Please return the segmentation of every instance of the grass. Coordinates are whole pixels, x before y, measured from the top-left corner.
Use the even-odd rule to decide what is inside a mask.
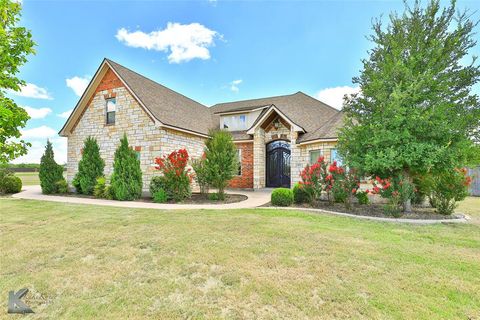
[[[16,172],[15,175],[21,178],[23,186],[24,185],[39,185],[40,183],[38,175],[38,172]]]
[[[224,211],[202,210],[168,211],[89,206],[0,198],[1,213],[0,221],[0,304],[6,305],[7,291],[26,287],[30,289],[26,302],[37,312],[27,318],[111,319],[142,318],[174,319],[181,318],[278,319],[317,318],[398,319],[479,319],[480,312],[480,226],[475,224],[422,226],[383,223],[293,211],[278,211],[262,209]],[[0,311],[0,317],[8,317],[4,311]]]

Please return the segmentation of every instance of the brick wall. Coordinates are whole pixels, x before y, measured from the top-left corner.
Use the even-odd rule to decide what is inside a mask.
[[[246,188],[250,189],[253,188],[253,143],[239,143],[235,145],[241,150],[241,166],[242,164],[241,176],[237,176],[230,180],[229,185],[230,188]]]

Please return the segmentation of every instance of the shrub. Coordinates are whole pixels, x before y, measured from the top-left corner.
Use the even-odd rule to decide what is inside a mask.
[[[39,172],[39,176],[42,193],[49,194],[57,192],[56,182],[63,179],[63,167],[57,164],[54,159],[54,155],[53,148],[51,142],[47,140],[47,143],[44,154],[42,155],[40,165]]]
[[[0,169],[0,194],[4,194],[17,193],[21,191],[22,187],[22,182],[20,178],[16,176],[11,172],[5,169]]]
[[[327,163],[322,155],[321,157],[318,158],[317,162],[311,165],[308,165],[301,171],[300,176],[302,180],[299,184],[299,186],[304,192],[309,202],[312,203],[316,200],[320,198],[322,191],[326,191],[328,199],[330,199],[330,193],[331,185],[332,181],[327,180],[328,173],[327,172]]]
[[[289,206],[293,204],[294,198],[293,193],[291,189],[283,188],[278,188],[274,190],[273,191],[271,195],[271,201],[272,205],[277,206]]]
[[[153,198],[153,194],[159,190],[159,189],[163,189],[165,191],[166,188],[165,187],[166,185],[164,176],[153,176],[151,180],[149,189],[150,193],[152,196]]]
[[[296,183],[293,188],[292,193],[293,191],[294,201],[295,203],[300,204],[310,201],[308,199],[308,195],[305,191],[305,189],[301,187],[299,183]]]
[[[164,189],[159,188],[153,195],[153,201],[157,203],[163,203],[167,202],[168,199],[167,194]]]
[[[354,169],[347,170],[341,166],[338,166],[335,160],[328,168],[329,175],[325,177],[325,180],[329,182],[326,188],[331,190],[335,202],[343,203],[347,209],[350,209],[352,205],[353,199],[360,185],[359,180],[355,173]]]
[[[106,182],[106,178],[102,176],[103,177],[99,177],[96,179],[96,183],[94,187],[93,194],[96,198],[106,198],[106,190],[107,186]]]
[[[206,165],[205,154],[203,158],[197,159],[192,159],[191,165],[194,171],[195,172],[194,177],[200,189],[200,193],[203,195],[207,195],[209,190],[208,175],[208,173]]]
[[[120,145],[115,152],[114,158],[113,171],[111,178],[111,193],[114,199],[119,200],[134,200],[141,197],[142,189],[142,173],[140,167],[140,163],[135,153],[129,146],[126,134],[125,133],[120,142]]]
[[[363,205],[367,205],[371,202],[370,201],[368,197],[368,191],[357,191],[355,195],[359,203],[359,204]]]
[[[436,208],[438,213],[446,215],[452,214],[457,206],[457,202],[463,200],[468,194],[468,187],[471,182],[471,178],[467,176],[467,171],[464,169],[456,169],[449,172],[438,173],[429,175],[425,179],[425,185],[429,186],[427,189],[429,192],[430,203]]]
[[[186,169],[189,157],[188,153],[186,149],[180,149],[160,158],[156,158],[155,161],[157,165],[156,169],[161,171],[164,176],[160,179],[156,179],[156,183],[161,181],[161,187],[166,192],[169,199],[173,199],[175,202],[179,202],[191,196],[191,188],[190,186],[193,176],[190,168]]]
[[[383,179],[377,176],[372,182],[373,187],[372,194],[378,194],[389,201],[389,207],[385,209],[387,214],[390,214],[401,211],[401,205],[406,203],[407,199],[412,199],[414,196],[415,188],[412,182],[400,174],[399,176],[391,178],[387,178]]]
[[[231,134],[228,131],[218,130],[210,133],[211,137],[206,141],[205,156],[205,162],[207,178],[208,181],[211,186],[217,188],[220,199],[224,199],[224,190],[229,182],[238,171],[237,149],[233,141]]]
[[[68,193],[68,184],[66,180],[62,177],[63,178],[59,180],[55,183],[56,185],[56,193],[64,194]]]
[[[219,193],[211,193],[209,194],[208,195],[208,199],[212,201],[219,201],[220,199],[219,195],[217,194]]]
[[[75,182],[73,183],[77,191],[77,192],[85,194],[93,194],[94,190],[97,180],[97,178],[103,176],[104,165],[105,166],[104,162],[100,156],[99,148],[96,139],[89,137],[84,141],[83,153],[82,157],[78,164],[78,171],[74,179]]]

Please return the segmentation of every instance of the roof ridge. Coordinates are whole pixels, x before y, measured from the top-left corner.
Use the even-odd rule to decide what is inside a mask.
[[[115,64],[121,67],[126,69],[131,72],[135,74],[164,88],[186,98],[187,99],[192,101],[208,109],[209,107],[185,95],[165,86],[158,82],[127,67],[110,59],[106,58],[105,59],[107,62]]]
[[[209,107],[210,108],[216,107],[216,106],[225,104],[234,103],[239,103],[249,101],[260,100],[276,98],[283,97],[292,96],[299,93],[301,91],[298,91],[298,92],[290,94],[278,95],[274,96],[264,97],[249,99],[239,100],[229,101],[225,102],[217,103]]]

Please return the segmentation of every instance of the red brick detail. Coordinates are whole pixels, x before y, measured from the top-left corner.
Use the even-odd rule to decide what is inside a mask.
[[[253,143],[236,143],[237,148],[241,149],[242,175],[234,177],[233,179],[229,181],[229,188],[253,188]]]
[[[80,151],[81,155],[83,155],[83,148],[81,148]]]
[[[141,146],[135,146],[135,151],[140,152],[141,150]]]
[[[108,69],[95,91],[95,93],[99,92],[100,91],[108,90],[110,95],[113,92],[110,90],[117,88],[122,87],[124,86],[122,82],[121,81],[111,69]]]

